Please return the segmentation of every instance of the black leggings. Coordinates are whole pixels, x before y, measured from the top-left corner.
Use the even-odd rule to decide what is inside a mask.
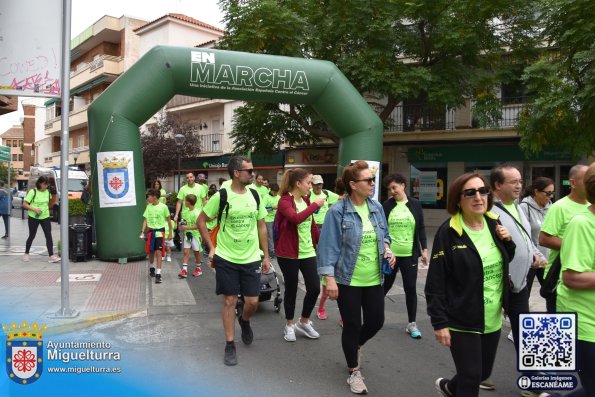
[[[492,371],[500,336],[500,330],[486,334],[478,334],[465,332],[451,331],[451,345],[450,349],[455,365],[457,373],[447,384],[447,387],[450,392],[458,397],[477,397],[479,393],[479,385],[482,380],[489,378]]]
[[[5,228],[5,236],[8,236],[8,229],[9,215],[7,214],[2,214],[0,215],[3,219]]]
[[[411,257],[396,257],[396,262],[393,270],[391,274],[384,277],[384,295],[386,295],[394,284],[398,271],[401,271],[406,299],[406,304],[409,322],[416,322],[417,302],[416,285],[418,269],[418,263],[417,258]]]
[[[338,284],[339,293],[338,298],[338,307],[343,321],[342,340],[342,347],[347,363],[348,368],[354,368],[358,366],[358,360],[357,353],[358,347],[362,346],[378,332],[382,328],[384,321],[384,295],[382,285],[367,287],[355,287]],[[363,313],[363,325],[362,322],[362,311]]]
[[[537,278],[538,282],[539,282],[540,286],[543,285],[544,279],[544,269],[542,268],[534,269],[536,268],[531,267],[527,275],[527,285],[528,291],[530,296],[533,283],[535,278]]]
[[[293,320],[294,318],[296,300],[298,285],[298,276],[300,270],[305,281],[306,293],[304,298],[301,316],[303,318],[309,318],[313,310],[320,292],[320,280],[317,271],[317,266],[316,257],[301,259],[293,259],[278,257],[278,262],[283,274],[285,284],[284,303],[285,316],[287,320]]]
[[[28,219],[29,236],[26,242],[26,248],[25,253],[29,254],[30,249],[33,242],[36,236],[38,226],[41,226],[45,236],[46,240],[46,245],[49,255],[49,256],[53,256],[53,242],[51,232],[51,221],[49,217],[42,220],[30,217]]]

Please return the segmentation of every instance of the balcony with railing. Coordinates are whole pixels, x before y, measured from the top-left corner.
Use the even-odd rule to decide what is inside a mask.
[[[197,103],[204,102],[210,100],[209,98],[202,98],[191,96],[180,95],[176,95],[166,103],[166,107],[168,109]]]
[[[391,113],[384,123],[385,132],[393,133],[423,131],[438,131],[477,128],[493,129],[502,128],[513,128],[517,126],[520,114],[526,109],[528,102],[527,97],[509,98],[500,99],[500,108],[496,110],[498,117],[491,123],[484,127],[480,127],[478,120],[473,114],[473,110],[469,100],[466,105],[455,109],[450,109],[444,106],[433,106],[425,104],[411,105],[398,105]]]
[[[202,153],[223,153],[222,139],[223,141],[223,134],[218,134],[213,134],[199,135],[200,143],[200,149]]]
[[[102,55],[83,67],[72,72],[70,76],[70,86],[76,88],[95,80],[100,76],[105,75],[118,76],[124,72],[124,62],[123,57],[107,55]]]
[[[78,128],[86,124],[88,120],[87,115],[87,110],[90,104],[87,104],[75,110],[71,110],[69,117],[69,125],[70,129]],[[44,125],[45,135],[49,136],[57,134],[61,131],[61,116],[58,116],[50,120],[46,121]]]

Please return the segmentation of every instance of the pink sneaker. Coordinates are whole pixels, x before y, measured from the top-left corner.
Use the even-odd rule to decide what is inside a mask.
[[[56,255],[52,255],[51,257],[50,255],[48,262],[51,263],[55,263],[60,262],[61,258]]]
[[[193,277],[197,277],[202,275],[202,272],[201,267],[196,267],[196,268],[192,275]]]
[[[186,269],[182,269],[182,270],[178,275],[179,278],[187,278],[187,271]]]
[[[23,261],[25,262],[29,262],[30,260],[29,254],[24,254]]]
[[[317,315],[318,319],[322,320],[326,320],[327,318],[326,312],[324,307],[319,307],[317,311]]]

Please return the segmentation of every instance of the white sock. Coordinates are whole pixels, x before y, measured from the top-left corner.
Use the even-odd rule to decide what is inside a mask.
[[[156,274],[161,274],[161,269],[159,268],[156,269]]]
[[[188,264],[184,263],[183,266],[183,270],[186,270],[187,271]]]
[[[155,268],[155,267],[153,263],[149,263],[150,268]]]

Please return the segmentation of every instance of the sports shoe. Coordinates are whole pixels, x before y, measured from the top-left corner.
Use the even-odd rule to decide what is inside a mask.
[[[490,378],[488,378],[480,382],[480,389],[487,390],[495,390],[496,386],[495,385]]]
[[[24,254],[23,259],[24,262],[29,262],[30,260],[29,254]]]
[[[453,395],[449,392],[447,388],[447,384],[449,381],[449,379],[442,378],[438,378],[435,382],[435,387],[439,394],[443,396],[444,397],[453,397]]]
[[[149,272],[150,277],[155,277],[155,269],[154,267],[150,267]]]
[[[417,327],[415,322],[412,322],[408,324],[406,328],[406,332],[411,336],[411,338],[417,339],[421,339],[422,335],[418,328]]]
[[[295,330],[293,323],[292,325],[287,324],[284,328],[284,339],[289,342],[294,342],[296,341]]]
[[[364,379],[361,374],[360,370],[354,370],[347,380],[347,383],[350,387],[351,392],[355,394],[367,394],[367,389],[363,381]]]
[[[507,337],[508,339],[509,340],[514,343],[514,336],[512,330],[508,333]]]
[[[179,278],[187,278],[187,269],[182,269],[180,273],[178,275]]]
[[[238,321],[241,327],[241,336],[242,342],[246,345],[250,345],[253,341],[253,332],[250,325],[250,322],[248,321],[243,320],[241,316],[238,316]]]
[[[319,307],[317,311],[317,318],[321,320],[326,320],[327,318],[326,312],[324,307]]]
[[[166,261],[169,262],[171,262],[171,256],[169,255],[166,256]]]
[[[157,284],[162,283],[162,279],[161,274],[156,274],[155,277],[155,283]]]
[[[61,258],[56,255],[52,255],[51,257],[50,255],[48,262],[51,263],[55,263],[60,262]]]
[[[6,235],[2,236],[2,239],[7,239],[8,238],[8,234],[4,234]]]
[[[192,275],[193,277],[197,277],[202,275],[202,272],[201,267],[199,267],[197,266],[194,271]]]
[[[305,324],[299,321],[295,323],[295,329],[301,333],[309,338],[314,339],[320,338],[320,334],[313,328],[312,323],[309,319]]]
[[[230,343],[232,344],[227,344],[225,348],[224,359],[224,364],[228,366],[233,366],[237,365],[237,361],[236,348],[234,343]]]

